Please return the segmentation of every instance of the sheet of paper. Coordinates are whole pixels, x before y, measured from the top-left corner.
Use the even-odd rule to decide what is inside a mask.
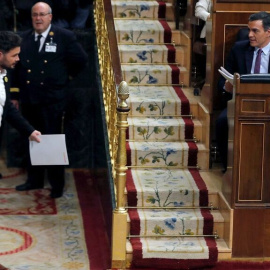
[[[233,85],[234,81],[234,76],[225,69],[226,68],[220,67],[220,69],[218,69],[219,73],[227,80]]]
[[[31,162],[32,165],[68,165],[69,163],[66,146],[65,135],[63,134],[57,134],[53,135],[41,135],[40,137],[41,141],[42,142],[38,143],[34,141],[30,141],[29,145]]]

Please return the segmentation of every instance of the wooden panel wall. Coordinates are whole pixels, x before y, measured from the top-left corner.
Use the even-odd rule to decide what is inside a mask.
[[[256,257],[261,258],[270,256],[270,231],[269,227],[270,219],[270,165],[270,136],[270,83],[241,83],[238,78],[234,89],[235,93],[235,98],[230,103],[228,110],[229,119],[234,115],[233,131],[229,132],[234,134],[232,138],[233,146],[231,150],[233,153],[233,167],[224,179],[224,185],[225,195],[234,210],[232,257]]]
[[[250,257],[263,259],[270,256],[270,209],[256,209],[252,211],[249,209],[236,209],[234,215],[234,221],[233,244],[233,256],[240,258],[248,258]]]
[[[235,115],[234,148],[234,171],[235,197],[233,198],[235,206],[241,205],[266,207],[266,205],[270,205],[270,194],[269,190],[270,186],[270,171],[269,167],[270,161],[270,140],[269,136],[270,132],[270,84],[252,84],[242,84],[236,94]]]

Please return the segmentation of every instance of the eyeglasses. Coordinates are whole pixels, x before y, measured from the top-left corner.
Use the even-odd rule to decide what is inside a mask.
[[[52,13],[34,13],[30,15],[33,17],[34,17],[34,18],[39,16],[40,17],[44,17]]]

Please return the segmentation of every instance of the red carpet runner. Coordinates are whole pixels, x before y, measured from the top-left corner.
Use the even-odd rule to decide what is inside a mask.
[[[90,270],[104,270],[110,268],[110,254],[109,241],[106,232],[105,224],[102,207],[100,203],[102,199],[99,195],[98,192],[93,175],[88,171],[84,170],[80,171],[74,171],[74,177],[82,213],[86,242],[90,264]]]

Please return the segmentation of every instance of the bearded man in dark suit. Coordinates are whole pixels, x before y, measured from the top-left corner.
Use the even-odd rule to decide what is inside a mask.
[[[10,100],[9,93],[10,86],[10,82],[7,75],[7,70],[13,69],[19,60],[19,57],[21,38],[17,35],[12,32],[6,31],[0,31],[0,127],[3,119],[5,119],[17,129],[31,140],[35,141],[40,142],[39,136],[41,133],[33,128],[22,116],[18,110],[14,106]]]
[[[236,42],[231,51],[226,62],[225,68],[232,74],[237,73],[242,74],[265,73],[270,73],[269,57],[270,53],[270,14],[266,12],[260,12],[250,15],[248,25],[249,31],[249,40],[247,40]],[[216,122],[216,135],[218,147],[220,152],[223,166],[223,171],[225,172],[227,168],[228,135],[227,108],[221,112],[221,113]],[[228,80],[227,82],[223,77],[219,82],[218,88],[231,98],[233,90],[233,86]],[[261,59],[258,71],[255,71],[255,64],[258,52],[261,48]]]
[[[16,69],[13,93],[14,100],[17,95],[17,87],[19,90],[19,97],[22,114],[31,124],[37,127],[44,134],[58,134],[62,133],[62,120],[64,115],[68,84],[69,84],[70,78],[76,76],[82,69],[86,67],[88,57],[76,38],[75,34],[68,30],[57,27],[51,24],[52,18],[52,11],[50,6],[46,3],[42,2],[38,2],[32,8],[31,12],[33,29],[23,32],[21,36],[23,40],[21,45],[20,62]],[[29,162],[27,182],[16,187],[16,190],[21,191],[39,188],[43,188],[44,182],[45,170],[47,170],[47,175],[52,189],[50,196],[53,198],[58,198],[62,196],[65,182],[63,166],[31,166]],[[18,107],[18,101],[13,100],[15,105]]]

